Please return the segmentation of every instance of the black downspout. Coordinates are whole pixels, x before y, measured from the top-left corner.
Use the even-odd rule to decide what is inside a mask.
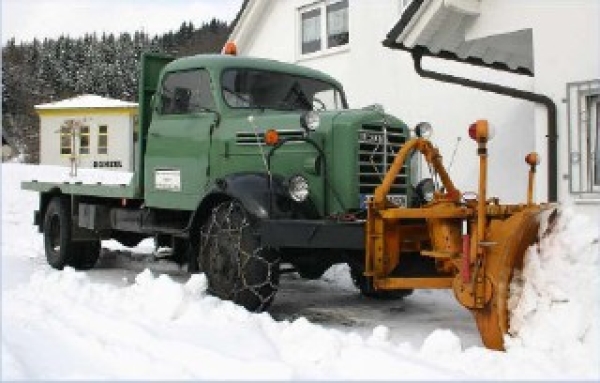
[[[557,142],[558,138],[557,131],[557,111],[556,104],[547,96],[495,84],[481,82],[426,70],[422,68],[422,53],[414,50],[411,52],[416,72],[422,77],[472,88],[534,102],[545,106],[547,110],[547,116],[548,160],[548,198],[549,202],[557,202]]]

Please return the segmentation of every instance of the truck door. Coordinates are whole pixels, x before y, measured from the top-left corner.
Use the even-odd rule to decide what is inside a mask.
[[[166,73],[164,77],[155,101],[155,109],[149,129],[145,163],[145,183],[146,205],[152,207],[194,210],[206,186],[210,144],[210,129],[217,117],[211,90],[209,73],[203,69],[188,70]]]

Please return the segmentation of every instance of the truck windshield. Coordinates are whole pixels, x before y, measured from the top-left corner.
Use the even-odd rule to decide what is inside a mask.
[[[221,84],[223,97],[227,105],[233,108],[254,108],[284,110],[314,110],[318,111],[344,109],[348,108],[342,93],[334,84],[311,78],[298,76],[292,74],[251,69],[228,69],[223,74]]]

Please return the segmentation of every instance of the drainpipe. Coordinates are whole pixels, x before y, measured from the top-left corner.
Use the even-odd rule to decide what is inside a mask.
[[[422,68],[422,52],[418,50],[412,50],[411,52],[416,72],[422,77],[472,88],[525,100],[544,105],[547,110],[547,134],[548,142],[547,146],[548,156],[548,202],[557,202],[557,142],[558,138],[557,131],[557,111],[556,104],[547,96],[490,83],[486,83],[426,70]]]

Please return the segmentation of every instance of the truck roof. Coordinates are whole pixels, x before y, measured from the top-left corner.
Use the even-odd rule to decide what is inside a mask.
[[[252,57],[245,57],[220,54],[200,54],[177,59],[165,66],[165,72],[180,70],[192,69],[201,67],[220,71],[229,68],[248,68],[287,73],[294,74],[300,76],[314,78],[329,82],[334,84],[342,90],[342,84],[332,77],[320,71],[298,65],[281,62],[276,60]]]

